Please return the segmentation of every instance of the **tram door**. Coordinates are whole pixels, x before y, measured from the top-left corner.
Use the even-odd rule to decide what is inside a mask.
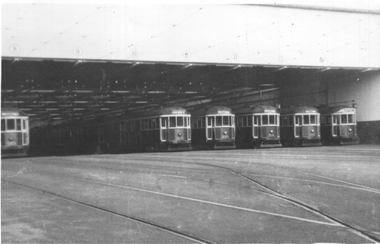
[[[167,142],[168,134],[168,118],[166,117],[162,117],[161,120],[160,133],[161,141],[165,142],[166,140]]]
[[[332,126],[332,135],[334,136],[338,136],[339,134],[340,119],[340,115],[333,115]]]
[[[261,123],[260,118],[262,116],[258,115],[256,115],[254,116],[253,125],[253,138],[259,138],[259,131],[260,133],[259,129],[261,124],[260,121]]]
[[[295,118],[295,124],[294,122],[295,128],[295,137],[299,137],[302,136],[302,116],[300,115],[296,115]]]
[[[212,140],[213,138],[213,133],[214,121],[214,117],[210,117],[212,116],[208,117],[207,116],[206,132],[206,139],[208,140]]]

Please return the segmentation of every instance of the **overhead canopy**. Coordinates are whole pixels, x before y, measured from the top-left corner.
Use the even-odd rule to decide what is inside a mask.
[[[380,24],[378,7],[368,0],[366,8],[341,8],[325,6],[283,5],[279,7],[274,5],[108,5],[76,4],[68,5],[40,4],[6,4],[2,6],[2,106],[20,107],[31,116],[31,121],[60,121],[81,120],[100,115],[110,115],[124,112],[144,110],[168,105],[181,106],[189,108],[210,103],[222,105],[232,104],[234,99],[264,90],[275,90],[288,79],[298,74],[316,79],[336,75],[350,75],[367,71],[373,72],[380,69]]]
[[[233,64],[352,67],[380,68],[380,32],[379,3],[368,0],[356,5],[367,7],[364,9],[335,7],[324,0],[325,7],[320,5],[258,5],[217,5],[213,4],[193,5],[160,5],[74,4],[3,4],[2,9],[2,57],[49,59],[107,60],[118,61],[139,61]]]

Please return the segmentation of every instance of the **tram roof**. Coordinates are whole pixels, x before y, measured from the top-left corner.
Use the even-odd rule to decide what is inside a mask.
[[[281,110],[281,114],[288,114],[305,113],[319,113],[319,110],[317,108],[310,106],[299,106],[297,107],[293,107],[282,109]]]
[[[338,105],[336,106],[331,106],[319,108],[320,113],[323,114],[343,113],[354,113],[356,112],[356,108],[347,106],[348,105]]]
[[[253,105],[248,107],[246,106],[241,108],[235,109],[234,108],[234,112],[237,114],[260,113],[277,113],[279,112],[277,108],[273,106],[267,105]]]
[[[235,113],[229,107],[225,106],[209,106],[204,108],[203,108],[192,111],[191,112],[192,116],[196,116],[213,115],[230,115]]]

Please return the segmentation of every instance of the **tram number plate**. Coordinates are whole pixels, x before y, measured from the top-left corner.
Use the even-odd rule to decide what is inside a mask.
[[[228,139],[230,137],[227,135],[222,135],[223,140],[224,139]]]
[[[12,141],[8,142],[8,145],[11,146],[15,146],[16,144],[16,142],[15,141]]]

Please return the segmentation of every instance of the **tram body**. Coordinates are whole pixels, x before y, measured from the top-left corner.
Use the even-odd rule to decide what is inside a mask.
[[[320,109],[321,117],[321,139],[323,145],[350,145],[359,143],[359,138],[357,135],[356,109],[356,108],[345,106],[333,106],[331,107],[325,107]]]
[[[192,112],[192,144],[194,149],[231,149],[236,148],[235,143],[235,115],[230,108],[223,106],[214,106],[198,110]]]
[[[320,120],[320,114],[317,108],[306,106],[300,106],[281,110],[280,121],[280,132],[281,142],[283,146],[321,146]]]
[[[10,157],[27,156],[29,147],[29,118],[27,114],[20,110],[15,108],[2,108],[1,113],[1,158]]]
[[[281,147],[280,136],[280,128],[279,126],[280,114],[276,108],[272,106],[266,105],[260,105],[256,106],[252,106],[248,108],[243,108],[236,111],[236,146],[239,148],[260,148]]]
[[[168,151],[191,150],[191,114],[185,109],[177,107],[167,107],[144,112],[131,114],[123,116],[107,117],[98,117],[85,123],[77,124],[70,124],[58,125],[51,128],[46,127],[42,130],[48,130],[48,133],[39,132],[40,135],[46,135],[38,140],[43,143],[40,147],[56,155],[90,154],[111,153],[123,153],[143,151]],[[54,142],[46,144],[49,140],[48,135],[55,135]]]
[[[142,149],[148,151],[169,151],[188,150],[192,150],[191,143],[191,114],[186,109],[178,107],[168,107],[146,112],[138,117],[127,122],[126,134],[126,138],[130,138],[127,142],[127,148],[133,148],[136,144]]]

